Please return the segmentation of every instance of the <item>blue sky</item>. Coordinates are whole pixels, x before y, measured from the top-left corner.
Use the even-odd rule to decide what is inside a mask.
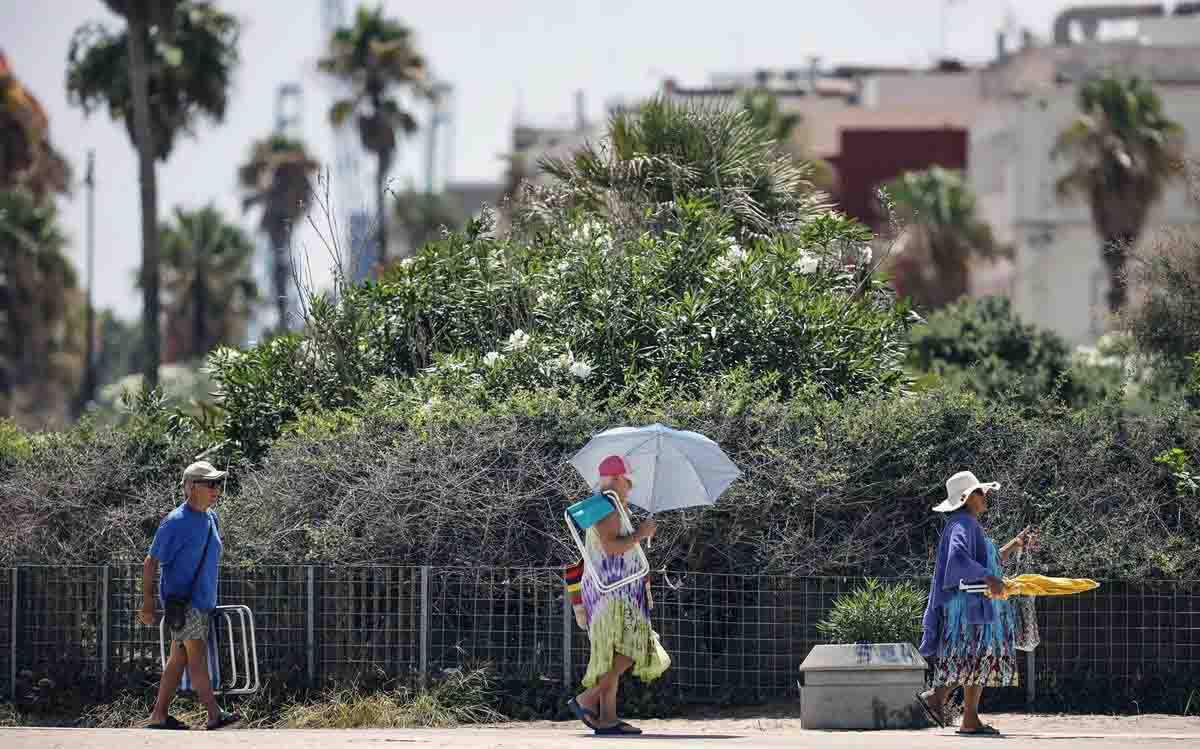
[[[666,76],[691,85],[705,81],[709,73],[771,67],[803,67],[814,54],[826,63],[926,64],[939,47],[941,0],[774,0],[702,0],[608,1],[520,0],[504,3],[457,0],[418,3],[384,0],[387,11],[412,26],[435,74],[455,85],[451,179],[494,179],[500,177],[516,111],[532,124],[569,124],[573,119],[575,90],[584,90],[589,116],[602,117],[606,101],[652,93]],[[268,133],[273,126],[276,88],[282,82],[298,82],[302,88],[300,134],[323,161],[332,157],[333,141],[325,116],[332,94],[313,68],[322,46],[321,0],[219,0],[218,5],[243,20],[242,58],[224,125],[199,124],[196,138],[182,138],[168,163],[159,167],[160,216],[179,205],[194,208],[212,201],[250,230],[257,216],[242,214],[234,173],[252,139]],[[19,78],[38,96],[50,115],[53,142],[74,164],[81,180],[87,149],[95,149],[97,161],[97,303],[132,318],[141,310],[132,282],[141,252],[136,158],[123,127],[100,112],[87,119],[68,103],[64,87],[67,47],[74,30],[89,20],[121,25],[99,0],[0,0],[0,45]],[[1009,14],[1044,38],[1057,11],[1074,4],[1050,0],[955,0],[946,10],[946,51],[963,59],[981,61],[992,56],[996,33]],[[59,201],[63,224],[72,240],[70,254],[81,268],[85,220],[82,189]],[[305,229],[297,238],[298,250],[307,253],[315,282],[328,279],[329,256],[315,232]],[[392,180],[398,187],[421,174],[424,144],[419,140],[404,145]]]

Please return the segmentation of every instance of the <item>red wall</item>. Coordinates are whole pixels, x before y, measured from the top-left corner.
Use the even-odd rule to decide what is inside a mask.
[[[946,168],[965,170],[967,165],[967,131],[959,128],[938,129],[845,129],[840,134],[840,154],[829,159],[838,174],[834,196],[841,210],[877,231],[886,223],[874,194],[877,189],[904,172],[924,169],[936,165]]]

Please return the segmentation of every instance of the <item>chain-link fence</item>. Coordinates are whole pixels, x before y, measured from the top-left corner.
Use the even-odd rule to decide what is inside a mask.
[[[501,674],[576,683],[586,671],[589,644],[566,603],[560,570],[375,566],[267,566],[221,570],[220,602],[247,605],[255,612],[260,670],[265,678],[295,686],[352,681],[362,683],[415,678],[451,669],[489,664]],[[795,696],[799,665],[821,638],[816,628],[838,597],[861,587],[862,579],[667,573],[653,577],[654,625],[673,661],[669,682],[688,700],[726,699],[730,695],[776,698]],[[152,684],[159,673],[158,633],[136,621],[142,600],[141,565],[107,565],[94,567],[22,567],[0,570],[0,688],[5,698],[23,699],[42,682],[97,691]],[[1038,599],[1042,643],[1029,663],[1043,689],[1079,673],[1120,676],[1200,670],[1200,581],[1106,581],[1099,590],[1076,596]],[[923,589],[928,580],[912,580]]]
[[[1100,589],[1089,595],[1038,598],[1038,619],[1043,641],[1035,651],[1039,684],[1068,672],[1125,677],[1143,677],[1151,673],[1200,671],[1200,581],[1148,581],[1105,581]]]
[[[14,694],[15,669],[16,663],[15,653],[14,620],[16,613],[13,597],[14,591],[13,582],[18,570],[10,568],[0,568],[0,698],[6,698]]]

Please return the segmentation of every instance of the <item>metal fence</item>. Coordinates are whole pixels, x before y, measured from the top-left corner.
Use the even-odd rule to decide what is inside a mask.
[[[575,625],[558,570],[373,566],[267,566],[222,569],[219,595],[221,602],[244,604],[254,610],[262,675],[296,686],[351,681],[415,679],[450,668],[489,664],[503,674],[575,683],[586,673],[588,638]],[[795,696],[799,666],[813,645],[823,641],[816,628],[838,597],[863,585],[860,578],[809,578],[673,573],[653,578],[654,624],[672,658],[670,684],[691,701],[726,699],[731,695],[773,698]],[[159,670],[157,631],[136,621],[142,598],[141,565],[108,565],[92,567],[23,566],[0,570],[0,694],[20,701],[45,678],[53,685],[102,690],[154,683]],[[1098,675],[1123,676],[1168,671],[1200,671],[1200,581],[1107,581],[1100,590],[1073,597],[1040,600],[1037,608],[1043,642],[1027,665],[1026,688],[1083,669]]]

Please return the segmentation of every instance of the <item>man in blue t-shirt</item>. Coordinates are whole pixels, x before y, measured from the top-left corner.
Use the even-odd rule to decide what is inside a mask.
[[[188,465],[183,474],[182,485],[186,501],[168,514],[159,526],[143,568],[143,604],[139,617],[146,626],[157,625],[155,583],[159,583],[159,601],[164,602],[169,598],[184,598],[189,602],[183,627],[168,627],[172,648],[163,673],[149,728],[182,730],[188,727],[168,713],[186,667],[197,695],[208,711],[208,730],[215,730],[237,722],[241,716],[223,711],[218,706],[208,674],[208,638],[212,611],[216,607],[218,567],[223,547],[216,514],[210,509],[222,491],[226,474],[204,460]]]

